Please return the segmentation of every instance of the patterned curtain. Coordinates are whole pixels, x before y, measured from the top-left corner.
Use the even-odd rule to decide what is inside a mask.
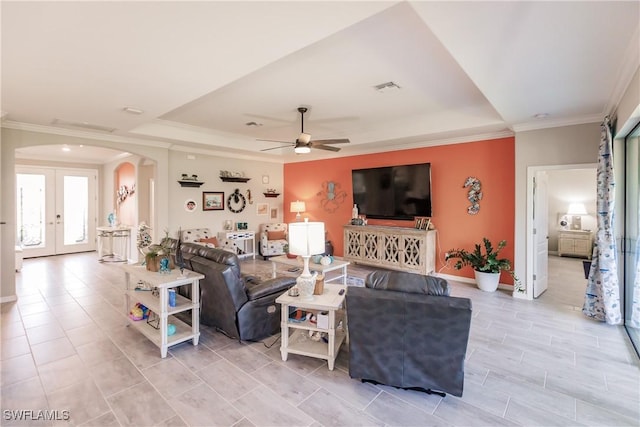
[[[607,116],[601,126],[601,139],[599,147],[597,174],[597,231],[583,309],[582,310],[585,315],[613,325],[622,324],[617,267],[617,255],[613,221],[615,202],[614,192],[615,188],[612,153],[612,138],[609,120]]]

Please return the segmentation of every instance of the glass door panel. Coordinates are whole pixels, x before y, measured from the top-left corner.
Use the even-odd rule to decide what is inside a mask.
[[[640,145],[639,141],[640,129],[639,127],[625,141],[626,172],[625,181],[625,229],[624,250],[625,254],[624,261],[624,277],[625,325],[636,350],[640,350],[640,219]]]
[[[19,243],[23,248],[24,258],[95,250],[97,187],[97,170],[83,170],[25,167],[16,167],[17,197],[17,234]]]
[[[53,170],[34,170],[26,168],[21,168],[16,175],[17,192],[16,209],[17,207],[16,217],[18,242],[23,248],[24,257],[42,256],[53,255],[55,251],[55,227],[53,213],[55,200],[52,196],[55,184]]]

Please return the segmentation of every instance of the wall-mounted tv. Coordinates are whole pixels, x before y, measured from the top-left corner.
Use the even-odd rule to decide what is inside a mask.
[[[422,163],[420,164],[404,165],[352,170],[352,179],[354,202],[358,206],[359,212],[368,218],[381,219],[412,220],[417,216],[432,216],[431,191],[431,170],[430,163]]]

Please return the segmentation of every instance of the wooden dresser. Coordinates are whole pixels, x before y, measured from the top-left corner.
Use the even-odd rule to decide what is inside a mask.
[[[584,257],[591,260],[592,254],[592,241],[593,239],[591,231],[575,230],[561,230],[558,235],[558,256],[569,256]]]

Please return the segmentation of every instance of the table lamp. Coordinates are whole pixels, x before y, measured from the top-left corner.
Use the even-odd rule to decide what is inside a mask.
[[[301,201],[297,200],[299,201],[291,202],[290,207],[290,212],[295,213],[296,213],[296,221],[301,221],[301,213],[305,211],[306,209],[305,202]]]
[[[296,279],[297,286],[300,292],[301,299],[309,301],[314,299],[313,294],[315,285],[316,273],[311,274],[309,268],[309,260],[312,255],[324,253],[325,247],[325,238],[324,223],[320,222],[309,222],[306,218],[304,222],[290,223],[288,227],[289,249],[290,253],[301,256],[303,260],[303,273]]]
[[[574,230],[581,230],[582,226],[581,221],[583,215],[587,215],[588,213],[584,204],[582,203],[570,203],[567,213],[568,216],[571,216],[571,228]]]

